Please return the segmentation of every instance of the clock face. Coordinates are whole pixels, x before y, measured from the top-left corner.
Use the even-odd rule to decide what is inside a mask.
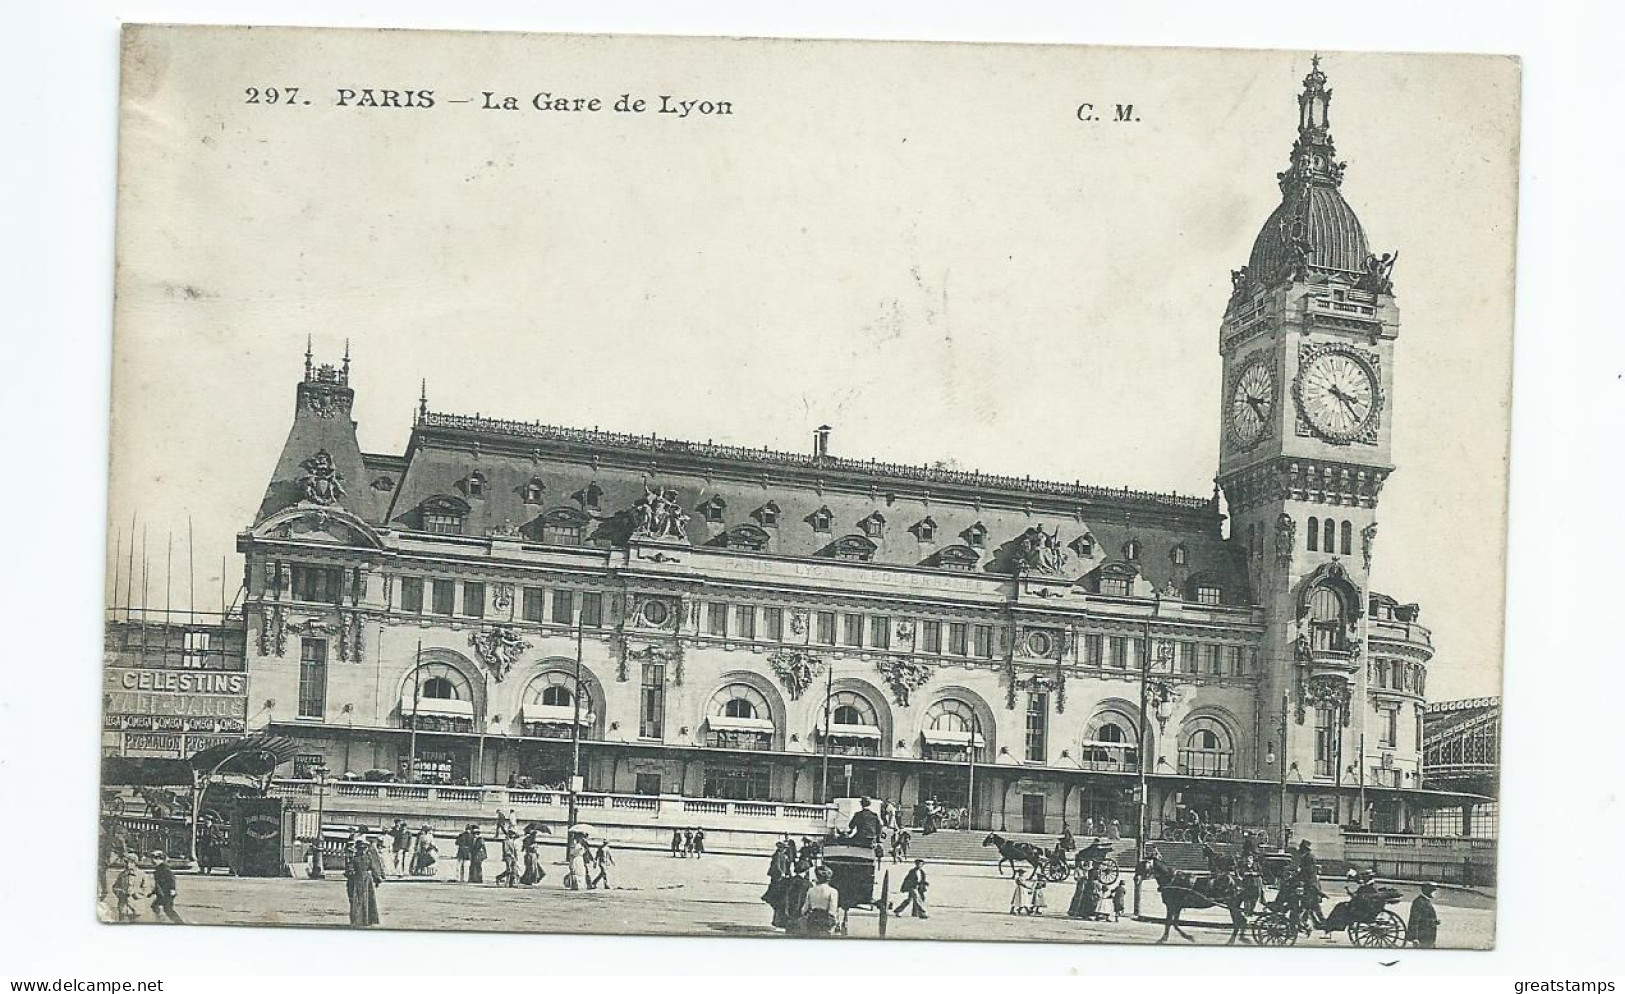
[[[1301,369],[1297,392],[1301,412],[1312,428],[1323,436],[1336,441],[1348,441],[1363,435],[1373,423],[1381,403],[1376,376],[1371,366],[1348,352],[1325,352],[1311,358]]]
[[[1237,378],[1229,404],[1229,425],[1234,438],[1243,446],[1249,446],[1257,442],[1266,432],[1271,423],[1276,394],[1273,370],[1267,361],[1260,360],[1248,365]]]

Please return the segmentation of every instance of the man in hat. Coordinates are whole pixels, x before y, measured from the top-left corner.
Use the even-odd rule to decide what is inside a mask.
[[[138,920],[139,916],[133,902],[139,895],[142,882],[142,876],[138,862],[138,858],[134,852],[128,852],[124,855],[122,867],[115,879],[112,890],[117,900],[116,912],[120,922]]]
[[[390,835],[392,840],[393,862],[396,874],[406,874],[408,870],[408,856],[411,846],[412,834],[404,819],[396,818],[390,830]]]
[[[872,848],[881,834],[881,819],[871,808],[871,799],[863,796],[860,800],[860,808],[851,818],[848,826],[851,845]]]
[[[1324,916],[1320,907],[1324,893],[1320,890],[1318,864],[1311,850],[1311,845],[1308,839],[1300,840],[1296,861],[1300,898],[1303,907],[1310,912],[1314,924],[1318,927],[1323,926]]]
[[[1420,892],[1411,905],[1407,930],[1407,939],[1418,948],[1435,948],[1439,921],[1432,898],[1438,886],[1431,881],[1421,885]]]
[[[186,924],[174,909],[174,900],[177,893],[176,878],[168,862],[167,852],[156,850],[150,854],[156,863],[152,872],[152,895],[151,908],[156,919],[162,916],[171,923]]]
[[[517,833],[510,824],[506,827],[501,840],[501,851],[504,870],[496,878],[495,883],[512,888],[518,883],[519,872],[520,850]]]
[[[915,859],[913,868],[905,875],[901,889],[906,896],[905,900],[892,910],[894,914],[901,915],[905,908],[910,909],[913,916],[917,918],[928,918],[925,908],[926,894],[929,886],[924,868],[925,863],[924,859]]]

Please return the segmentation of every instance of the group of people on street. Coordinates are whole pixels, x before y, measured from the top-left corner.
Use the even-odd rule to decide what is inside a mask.
[[[164,850],[155,850],[149,854],[152,861],[150,873],[143,871],[137,854],[130,850],[116,856],[117,864],[111,890],[116,900],[115,913],[119,922],[132,922],[141,919],[137,903],[150,896],[150,909],[154,919],[167,923],[184,924],[174,905],[178,889],[175,875]]]
[[[1316,927],[1329,933],[1347,928],[1352,922],[1371,919],[1386,906],[1380,896],[1375,873],[1350,868],[1347,878],[1355,886],[1348,891],[1349,899],[1336,904],[1329,915],[1322,912],[1320,903],[1327,895],[1320,888],[1319,867],[1309,840],[1303,839],[1294,852],[1292,866],[1280,882],[1275,906],[1300,909]],[[1438,885],[1430,881],[1422,884],[1410,907],[1406,931],[1406,940],[1417,948],[1435,948],[1439,922],[1434,900]],[[1249,836],[1244,843],[1242,859],[1244,866],[1249,859],[1257,860],[1256,842]]]
[[[705,853],[705,832],[701,827],[690,829],[673,829],[670,845],[671,854],[673,858],[701,858]]]

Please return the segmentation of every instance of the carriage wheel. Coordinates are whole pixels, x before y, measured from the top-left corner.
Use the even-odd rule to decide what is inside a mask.
[[[1110,885],[1116,882],[1120,874],[1120,869],[1115,859],[1110,857],[1106,857],[1100,861],[1099,866],[1102,884]]]
[[[1395,948],[1403,944],[1405,933],[1405,924],[1395,912],[1385,910],[1380,912],[1370,922],[1357,922],[1350,925],[1348,931],[1351,942],[1356,946],[1386,948]]]
[[[1296,931],[1288,915],[1272,912],[1259,917],[1252,925],[1252,935],[1255,943],[1262,946],[1283,946],[1295,944]]]
[[[1063,861],[1050,861],[1043,866],[1043,872],[1047,880],[1051,882],[1060,882],[1068,879],[1071,873],[1069,866]]]

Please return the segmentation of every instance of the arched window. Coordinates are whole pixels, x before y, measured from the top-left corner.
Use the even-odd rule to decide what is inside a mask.
[[[706,744],[711,747],[760,751],[771,750],[776,729],[771,706],[765,695],[756,688],[744,683],[733,683],[720,688],[712,697],[707,708]]]
[[[1343,599],[1335,590],[1327,586],[1318,586],[1310,593],[1309,603],[1311,620],[1317,622],[1334,622],[1343,623],[1345,614]]]
[[[589,689],[583,688],[578,702],[576,698],[577,685],[574,676],[566,670],[551,670],[534,676],[521,697],[521,716],[526,734],[550,738],[572,738],[571,726],[576,723],[581,724],[584,735],[594,724],[597,718],[595,702]]]
[[[1172,563],[1177,566],[1184,566],[1188,565],[1189,557],[1188,550],[1183,544],[1174,546],[1170,553],[1170,558]]]
[[[1188,776],[1230,776],[1233,764],[1232,739],[1228,729],[1214,718],[1199,717],[1188,722],[1183,730],[1179,759],[1179,773]]]
[[[1083,768],[1116,771],[1133,771],[1138,769],[1139,753],[1137,746],[1138,736],[1133,718],[1123,712],[1107,711],[1097,716],[1084,731],[1079,763]]]
[[[989,729],[977,718],[974,706],[966,700],[951,697],[937,700],[926,710],[923,737],[925,745],[923,758],[953,761],[965,761],[967,749],[974,748],[977,760],[982,761],[985,756],[985,734]]]
[[[1323,525],[1323,550],[1328,553],[1334,553],[1336,549],[1335,538],[1336,540],[1336,522],[1329,518],[1324,520]]]
[[[878,754],[881,734],[877,712],[872,703],[862,694],[852,691],[841,691],[831,697],[830,751],[837,754],[873,756]]]
[[[1308,518],[1306,533],[1307,551],[1311,552],[1318,551],[1319,545],[1319,518],[1312,516]]]
[[[1141,553],[1141,547],[1139,542],[1135,539],[1131,539],[1123,546],[1123,556],[1125,560],[1132,561],[1137,561]]]
[[[429,731],[456,732],[472,731],[475,714],[475,694],[469,680],[460,670],[446,662],[433,661],[424,663],[404,676],[401,687],[399,709],[403,726]]]
[[[1352,525],[1350,521],[1345,520],[1341,522],[1340,531],[1340,549],[1342,555],[1352,555]]]

